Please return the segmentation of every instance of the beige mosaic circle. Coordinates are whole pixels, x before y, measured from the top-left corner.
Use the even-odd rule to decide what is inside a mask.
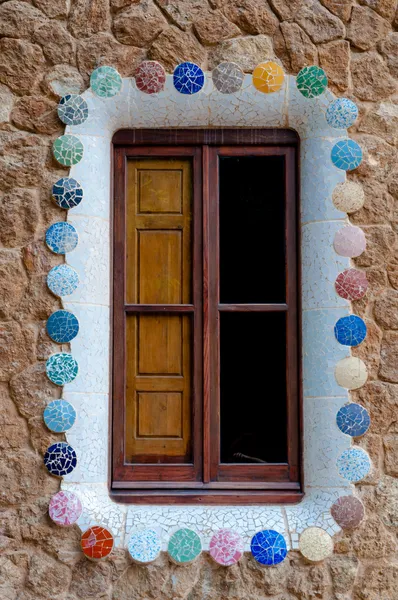
[[[362,208],[365,198],[363,189],[361,185],[352,181],[346,181],[346,182],[338,184],[334,190],[332,195],[334,206],[339,210],[348,213],[354,212]]]
[[[334,544],[331,536],[324,530],[318,527],[309,527],[301,534],[299,542],[299,548],[302,555],[308,560],[312,562],[320,562],[333,554]]]
[[[366,383],[368,376],[366,365],[360,358],[354,357],[349,357],[341,360],[337,363],[335,370],[335,377],[337,382],[341,387],[352,390],[362,387]]]

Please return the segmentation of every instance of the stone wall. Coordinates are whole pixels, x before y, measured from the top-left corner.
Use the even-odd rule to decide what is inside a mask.
[[[0,123],[0,399],[1,447],[0,488],[0,598],[6,600],[106,600],[183,599],[192,600],[313,600],[398,600],[398,266],[397,243],[398,221],[398,172],[396,150],[398,139],[397,81],[398,77],[398,23],[397,0],[268,0],[59,0],[7,1],[0,4]],[[374,467],[372,475],[356,487],[368,514],[358,531],[337,535],[334,556],[322,565],[307,565],[297,552],[289,552],[288,559],[277,568],[262,570],[248,556],[236,566],[224,570],[209,561],[205,554],[196,564],[185,568],[170,565],[166,556],[149,567],[133,567],[121,549],[104,563],[92,564],[79,554],[80,530],[55,527],[47,517],[48,500],[58,489],[59,481],[49,476],[41,461],[47,446],[63,438],[46,430],[41,419],[44,406],[61,393],[44,375],[44,360],[58,349],[45,334],[45,320],[61,304],[47,289],[45,278],[50,268],[62,260],[44,248],[44,232],[50,224],[63,218],[63,213],[52,203],[49,192],[54,181],[65,173],[52,157],[51,143],[63,130],[55,112],[59,97],[68,91],[80,91],[88,87],[89,72],[103,63],[116,67],[123,76],[132,76],[137,65],[145,57],[159,60],[169,72],[182,60],[192,60],[208,70],[222,60],[235,60],[247,71],[266,58],[280,58],[287,72],[296,73],[306,64],[318,64],[326,70],[332,90],[357,102],[361,114],[350,134],[364,148],[364,162],[350,177],[361,182],[367,195],[364,208],[351,216],[351,222],[364,228],[368,249],[354,262],[367,272],[371,291],[353,306],[355,312],[366,319],[369,335],[357,351],[370,370],[369,382],[353,396],[370,411],[373,426],[360,444],[369,451]]]

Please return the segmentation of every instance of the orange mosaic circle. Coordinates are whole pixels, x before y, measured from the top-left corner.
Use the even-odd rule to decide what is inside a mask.
[[[111,552],[113,548],[114,542],[113,536],[111,532],[105,528],[100,526],[92,526],[82,534],[81,545],[82,550],[86,557],[93,560],[99,560],[108,556]]]
[[[252,75],[253,83],[257,90],[264,93],[273,93],[278,91],[282,87],[284,80],[284,72],[281,66],[274,62],[268,61],[269,62],[260,63],[254,70]]]

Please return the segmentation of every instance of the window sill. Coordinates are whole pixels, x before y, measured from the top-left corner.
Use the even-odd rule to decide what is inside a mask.
[[[235,505],[286,504],[295,504],[300,502],[304,498],[304,493],[298,490],[276,490],[271,491],[225,490],[151,490],[146,489],[124,490],[116,490],[114,489],[110,491],[110,498],[115,502],[124,504],[149,505],[185,505],[189,504],[194,505],[216,505],[231,506]]]

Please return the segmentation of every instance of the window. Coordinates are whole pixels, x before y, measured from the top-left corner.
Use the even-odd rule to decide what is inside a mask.
[[[296,502],[301,496],[300,465],[300,389],[297,196],[298,137],[291,130],[173,130],[119,131],[114,138],[113,351],[113,421],[111,494],[118,500],[147,503],[183,502],[224,503]]]

